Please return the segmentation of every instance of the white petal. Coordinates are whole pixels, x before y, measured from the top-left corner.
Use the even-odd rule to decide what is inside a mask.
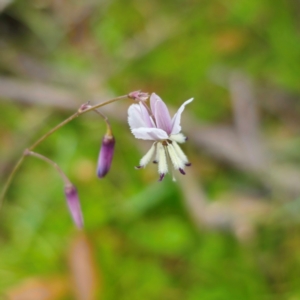
[[[175,169],[181,169],[183,170],[185,166],[185,164],[181,158],[179,156],[175,150],[172,144],[168,144],[167,148],[168,150],[169,155]]]
[[[183,103],[180,107],[177,112],[174,116],[172,120],[172,129],[171,134],[176,134],[180,132],[181,130],[180,122],[181,120],[181,115],[184,110],[186,105],[193,101],[193,98],[191,98]]]
[[[151,128],[141,127],[143,128],[132,129],[132,132],[135,137],[139,139],[150,140],[164,140],[168,138],[168,136],[166,132],[161,129],[155,128]]]
[[[141,112],[142,118],[145,124],[146,124],[146,127],[155,127],[153,126],[153,122],[150,118],[149,112],[148,111],[146,107],[144,106],[147,105],[143,102],[141,102],[139,103]],[[145,126],[141,126],[144,127],[145,127]]]
[[[181,133],[177,133],[179,134],[170,135],[169,139],[178,143],[184,143],[186,141],[186,137]]]
[[[168,173],[168,168],[166,155],[165,148],[161,143],[158,143],[157,146],[157,152],[159,157],[158,166],[158,171],[160,175],[162,175]]]
[[[156,143],[153,143],[153,144],[149,150],[142,158],[140,161],[140,167],[145,167],[150,161],[154,155],[156,147]]]
[[[172,144],[179,158],[182,160],[184,164],[188,164],[189,162],[187,157],[184,153],[180,147],[177,143],[173,141],[173,143]]]
[[[129,107],[128,112],[128,122],[130,126],[131,130],[137,128],[143,127],[147,127],[147,125],[143,119],[143,118],[140,106],[139,104],[133,104]]]

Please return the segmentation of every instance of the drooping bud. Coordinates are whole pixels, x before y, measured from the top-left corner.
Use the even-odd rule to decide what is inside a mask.
[[[128,94],[128,98],[132,99],[136,101],[145,101],[149,98],[149,94],[147,93],[141,92],[139,89],[138,91],[134,91]]]
[[[101,147],[98,159],[97,172],[97,174],[99,178],[103,178],[108,172],[110,168],[112,161],[114,152],[115,140],[112,134],[110,127],[108,127],[107,132],[103,138]]]
[[[76,190],[75,186],[69,184],[65,186],[65,193],[67,201],[67,204],[73,220],[76,226],[81,229],[83,226],[83,220],[81,208],[77,190]]]

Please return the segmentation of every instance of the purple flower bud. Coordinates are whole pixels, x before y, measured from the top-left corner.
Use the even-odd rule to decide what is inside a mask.
[[[134,100],[137,101],[145,101],[149,98],[149,94],[147,93],[141,92],[139,89],[138,91],[134,91],[129,93],[128,96],[129,98]]]
[[[81,208],[79,199],[78,194],[76,188],[72,185],[66,185],[65,188],[65,193],[69,210],[73,219],[73,220],[77,227],[81,229],[83,226],[83,220]]]
[[[114,151],[115,140],[112,134],[106,134],[102,140],[102,144],[99,155],[98,162],[97,170],[97,174],[99,178],[103,178],[108,172],[110,168],[113,157]]]
[[[87,102],[83,104],[82,104],[78,110],[78,112],[83,112],[83,111],[88,109],[92,107],[90,104],[90,101]]]

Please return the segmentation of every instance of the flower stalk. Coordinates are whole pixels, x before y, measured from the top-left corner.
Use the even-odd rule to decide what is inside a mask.
[[[80,229],[83,227],[83,220],[81,208],[79,199],[77,191],[75,187],[59,166],[54,162],[45,156],[27,149],[24,152],[24,156],[32,156],[42,160],[53,166],[57,171],[62,179],[65,187],[64,190],[67,202],[67,204],[73,220],[76,226]]]
[[[97,104],[93,106],[89,105],[83,105],[79,108],[77,112],[76,112],[66,119],[57,125],[42,136],[29,147],[28,146],[28,151],[32,151],[33,150],[46,139],[51,135],[62,127],[81,115],[94,110],[101,107],[120,100],[125,99],[129,97],[128,95],[123,95],[118,97],[117,97]],[[17,171],[18,171],[22,164],[26,155],[25,151],[15,165],[9,175],[4,185],[0,195],[0,210],[2,206],[4,201],[4,198],[13,179]]]

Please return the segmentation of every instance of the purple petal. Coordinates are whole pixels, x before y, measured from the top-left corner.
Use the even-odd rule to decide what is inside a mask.
[[[152,93],[150,97],[150,107],[153,114],[155,114],[155,106],[157,101],[162,101],[162,100],[159,96],[154,93]]]
[[[163,101],[162,100],[158,100],[155,104],[155,117],[157,128],[163,129],[165,131],[169,134],[171,133],[172,125],[172,123],[170,115],[167,107]]]
[[[102,141],[102,143],[98,159],[97,172],[97,174],[99,178],[103,178],[108,172],[110,168],[112,161],[114,152],[115,140],[113,136],[109,136],[105,135]]]
[[[132,129],[132,132],[135,137],[139,139],[150,140],[163,140],[168,138],[168,134],[164,131],[162,129],[154,128],[147,128],[143,127],[143,128]]]
[[[180,132],[181,130],[180,122],[181,120],[181,115],[184,110],[186,105],[193,101],[193,98],[191,98],[183,103],[180,107],[177,112],[174,116],[172,120],[172,127],[171,134],[176,134]]]
[[[83,226],[83,220],[81,208],[79,199],[78,194],[76,188],[72,185],[68,185],[70,186],[65,186],[65,193],[67,201],[68,207],[74,222],[78,228],[82,228]]]

